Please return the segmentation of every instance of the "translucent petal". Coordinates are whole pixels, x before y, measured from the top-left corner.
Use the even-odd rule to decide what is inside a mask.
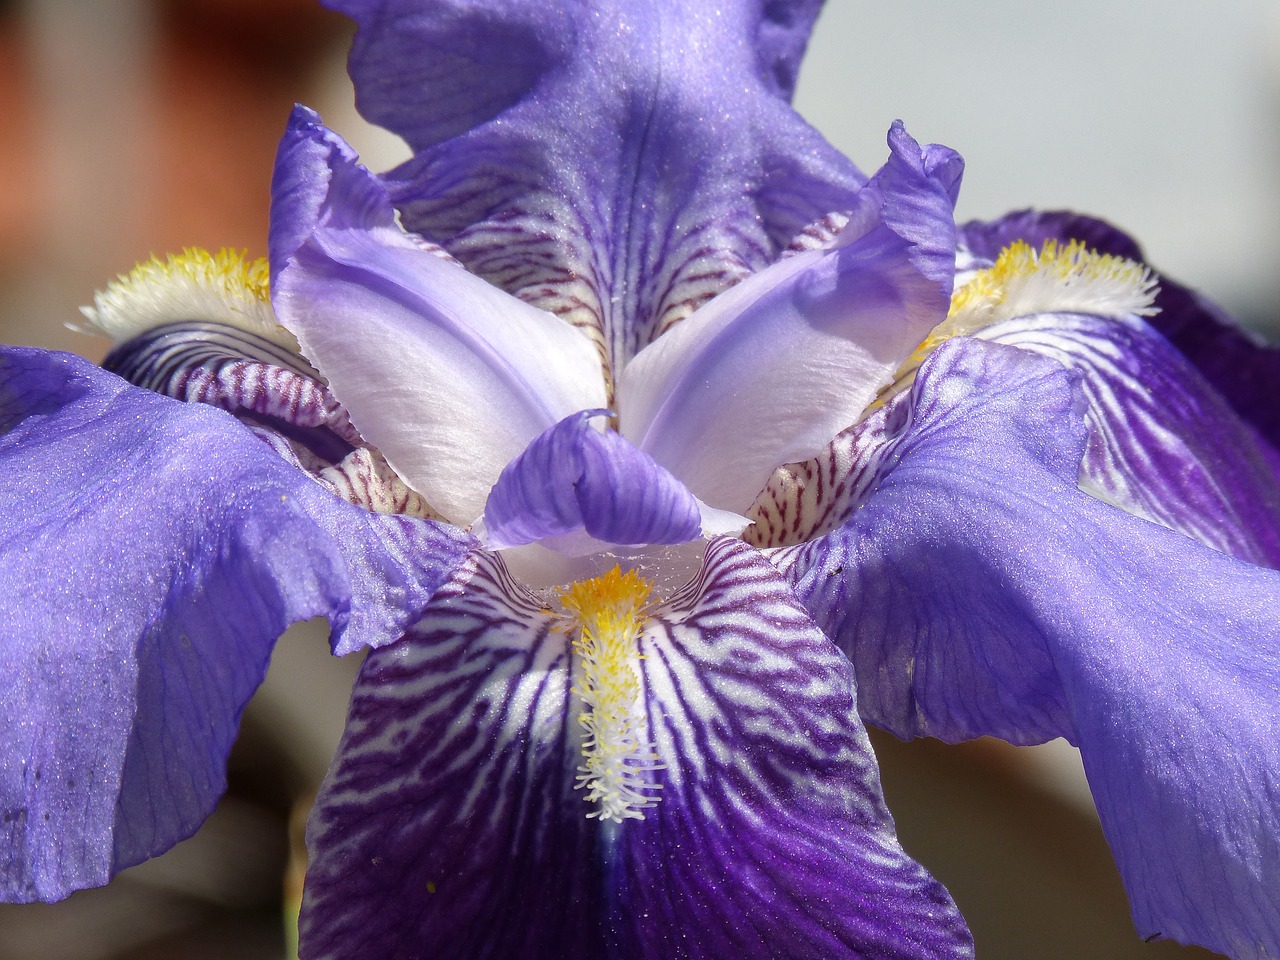
[[[920,148],[898,124],[890,133],[891,159],[859,195],[857,208],[833,250],[799,253],[739,283],[641,352],[624,370],[617,385],[621,432],[685,483],[700,500],[724,509],[743,511],[751,504],[777,466],[809,457],[859,417],[900,363],[947,312],[954,265],[953,193],[958,175],[955,154]]]
[[[273,301],[281,322],[297,336],[305,355],[324,375],[364,439],[378,447],[403,479],[450,521],[465,525],[480,515],[489,492],[504,467],[536,437],[570,413],[605,405],[605,385],[598,355],[586,338],[559,319],[516,300],[414,241],[399,228],[381,185],[355,161],[346,145],[319,124],[314,114],[298,107],[280,149],[273,189],[271,261]]]

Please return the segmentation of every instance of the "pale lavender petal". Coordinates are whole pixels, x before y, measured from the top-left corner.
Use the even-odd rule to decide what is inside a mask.
[[[721,508],[744,511],[758,495],[777,466],[809,458],[857,418],[948,309],[954,266],[953,194],[958,182],[959,158],[940,147],[923,151],[897,123],[890,133],[891,159],[857,196],[857,206],[833,249],[798,253],[738,284],[641,352],[623,372],[617,385],[621,432],[686,484],[699,499]]]
[[[7,854],[0,872],[4,900],[56,899],[108,880],[114,871],[160,853],[195,830],[226,786],[223,767],[243,706],[262,678],[273,641],[291,622],[327,615],[339,650],[382,644],[399,636],[472,545],[469,538],[447,527],[396,517],[376,517],[336,499],[222,411],[160,398],[70,355],[9,348],[0,354],[0,672],[7,678],[0,699],[0,830]]]
[[[305,355],[322,372],[363,438],[377,447],[405,481],[445,517],[458,524],[469,524],[482,512],[487,494],[503,468],[538,435],[572,412],[605,405],[605,383],[598,356],[588,340],[562,321],[511,297],[427,249],[399,229],[382,186],[355,161],[348,147],[303,108],[296,109],[280,149],[273,186],[271,255],[273,304],[281,322],[297,336]]]
[[[1088,439],[1080,375],[1023,350],[971,340],[946,343],[922,369],[913,393],[914,420],[873,493],[839,533],[776,555],[812,615],[850,656],[860,682],[860,711],[901,736],[933,735],[950,741],[991,734],[1021,744],[1063,735],[1079,746],[1102,821],[1128,891],[1139,933],[1195,943],[1247,960],[1280,954],[1280,697],[1280,656],[1275,639],[1280,616],[1280,574],[1237,560],[1089,496],[1076,487]]]
[[[602,432],[591,425],[591,420],[612,416],[609,410],[587,410],[565,419],[539,437],[503,471],[489,498],[484,515],[487,545],[493,549],[516,546],[581,530],[601,542],[627,545],[682,543],[701,537],[700,510],[694,497],[673,477],[611,429]]]
[[[407,137],[417,156],[387,179],[407,227],[446,247],[478,275],[593,332],[616,369],[635,351],[719,291],[771,262],[805,226],[834,210],[848,210],[863,176],[793,112],[787,102],[817,5],[814,1],[715,4],[686,0],[544,3],[527,0],[441,0],[425,6],[415,0],[342,0],[333,4],[353,16],[359,27],[350,65],[363,114]]]
[[[421,956],[437,960],[512,957],[570,960],[744,957],[922,958],[970,957],[972,942],[946,892],[899,848],[880,794],[875,762],[857,715],[850,665],[806,617],[774,570],[753,550],[732,540],[713,542],[700,580],[653,611],[638,644],[645,711],[662,770],[651,771],[660,799],[638,819],[601,823],[573,782],[582,761],[576,685],[581,678],[562,619],[507,579],[501,567],[480,554],[470,580],[458,579],[403,642],[370,655],[357,684],[347,733],[309,825],[312,860],[301,921],[305,958]]]

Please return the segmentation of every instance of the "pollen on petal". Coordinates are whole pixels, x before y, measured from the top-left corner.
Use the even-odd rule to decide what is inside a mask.
[[[953,337],[973,335],[1004,320],[1046,313],[1074,313],[1116,318],[1128,315],[1149,316],[1159,311],[1153,304],[1159,288],[1156,279],[1147,266],[1125,258],[1098,252],[1075,240],[1064,244],[1049,238],[1038,251],[1021,239],[1002,249],[993,266],[976,272],[969,281],[954,291],[947,318],[935,328],[897,372],[892,383],[882,391],[873,408],[911,384],[916,370],[939,345]]]
[[[619,823],[625,819],[644,819],[643,809],[657,805],[661,785],[655,782],[652,774],[664,768],[648,735],[639,663],[638,640],[646,619],[646,609],[652,585],[635,571],[622,572],[617,566],[602,576],[577,582],[560,592],[562,605],[571,625],[581,633],[572,643],[578,679],[571,691],[582,700],[583,709],[577,720],[582,728],[582,755],[576,787],[586,791],[585,799],[597,806],[586,816]]]
[[[954,294],[947,323],[987,325],[1015,317],[1043,313],[1079,313],[1115,317],[1134,314],[1144,316],[1158,312],[1153,303],[1158,290],[1155,278],[1147,266],[1125,258],[1096,252],[1077,240],[1063,244],[1050,238],[1038,251],[1023,241],[1016,241],[1002,250],[993,266],[980,272]]]
[[[296,341],[276,320],[269,298],[267,258],[248,259],[246,252],[223,248],[216,253],[200,248],[188,248],[163,260],[154,256],[109,283],[105,289],[96,293],[93,305],[80,308],[94,330],[120,343],[159,326],[180,321],[206,321],[224,324],[254,333],[296,351]]]

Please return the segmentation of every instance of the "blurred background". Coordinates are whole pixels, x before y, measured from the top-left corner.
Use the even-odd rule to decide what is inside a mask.
[[[1068,5],[992,0],[966,4],[904,0],[892,4],[829,0],[802,75],[796,105],[815,125],[870,173],[884,160],[888,124],[901,117],[918,140],[949,144],[968,160],[959,218],[988,218],[1022,206],[1068,207],[1105,217],[1139,237],[1157,267],[1206,291],[1256,330],[1275,331],[1280,315],[1280,5],[1273,0],[1230,0],[1211,6],[1186,0],[1080,0]],[[68,349],[99,359],[107,344],[67,329],[98,287],[139,260],[193,245],[265,253],[269,177],[276,139],[295,100],[311,104],[379,170],[405,157],[404,144],[358,120],[344,72],[347,22],[304,0],[0,0],[0,341]],[[297,829],[337,738],[355,663],[328,659],[321,630],[303,625],[283,639],[265,687],[248,709],[232,762],[228,797],[204,829],[173,852],[60,904],[0,908],[0,960],[279,958],[288,950],[282,918],[298,887]],[[1060,743],[1029,750],[985,742],[954,747],[875,736],[886,792],[905,846],[948,886],[972,925],[981,958],[1197,958],[1203,951],[1138,942],[1073,749]]]

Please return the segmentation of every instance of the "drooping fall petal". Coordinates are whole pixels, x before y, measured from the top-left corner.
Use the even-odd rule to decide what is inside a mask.
[[[1239,560],[1280,568],[1280,489],[1267,445],[1164,337],[1145,321],[1134,318],[1113,319],[1078,315],[1042,314],[1008,321],[983,331],[983,337],[1052,358],[1081,373],[1089,438],[1081,468],[1082,489],[1128,511],[1177,530]]]
[[[261,681],[275,639],[291,622],[327,615],[339,650],[381,645],[402,632],[470,547],[469,537],[433,523],[369,514],[335,498],[222,411],[157,397],[70,355],[6,347],[0,357],[0,671],[7,679],[0,696],[0,834],[7,852],[0,874],[5,900],[58,899],[79,888],[105,883],[115,871],[158,854],[196,830],[225,787],[225,762],[244,704]]]
[[[1025,744],[1063,735],[1080,747],[1101,820],[1124,879],[1140,934],[1199,944],[1247,960],[1262,960],[1280,953],[1280,744],[1271,733],[1279,725],[1280,654],[1276,639],[1280,574],[1238,560],[1097,500],[1076,487],[1088,437],[1079,374],[1015,348],[959,339],[941,347],[915,384],[913,417],[875,489],[840,532],[776,554],[806,607],[854,662],[863,716],[905,737],[927,735],[954,741],[988,734]]]
[[[756,552],[732,540],[713,542],[700,578],[668,602],[632,605],[620,648],[586,655],[576,636],[580,622],[520,589],[494,560],[478,554],[472,571],[445,590],[403,642],[372,654],[361,672],[344,741],[313,814],[309,835],[313,859],[302,916],[303,957],[593,958],[946,958],[971,956],[972,943],[946,892],[898,847],[881,797],[874,759],[857,715],[850,665],[799,609],[781,578]],[[621,799],[595,801],[574,783],[594,769],[587,754],[612,748],[625,773]],[[634,684],[629,733],[605,726],[599,693],[613,683]],[[607,801],[618,818],[592,817]],[[613,586],[636,581],[614,574]]]

